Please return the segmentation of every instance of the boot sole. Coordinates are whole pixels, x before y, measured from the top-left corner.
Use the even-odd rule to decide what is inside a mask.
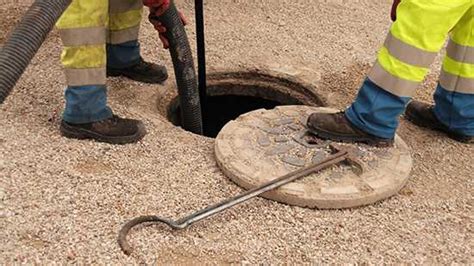
[[[342,135],[331,133],[317,129],[312,128],[308,128],[309,132],[323,139],[327,140],[331,140],[339,142],[348,143],[363,143],[368,145],[377,147],[382,148],[392,147],[394,143],[394,140],[379,139],[375,139],[370,137],[350,137]]]
[[[60,131],[62,136],[69,138],[78,139],[82,140],[85,139],[91,139],[99,142],[103,142],[113,144],[124,144],[135,143],[142,139],[146,135],[146,131],[144,125],[140,124],[137,131],[134,135],[112,137],[99,134],[88,130],[77,128],[72,127],[66,124],[62,123],[60,127]]]
[[[161,84],[165,82],[169,77],[168,73],[163,75],[165,76],[158,78],[160,79],[151,79],[146,76],[134,75],[129,74],[125,72],[118,71],[112,70],[107,70],[107,76],[110,77],[118,77],[123,76],[129,79],[140,82],[151,84]]]

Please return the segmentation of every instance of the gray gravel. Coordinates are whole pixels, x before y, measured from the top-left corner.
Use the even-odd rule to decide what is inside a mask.
[[[454,142],[435,132],[420,129],[403,121],[399,133],[413,150],[415,164],[409,184],[395,197],[372,206],[350,210],[321,211],[288,206],[259,198],[180,232],[172,232],[159,226],[142,227],[132,232],[130,240],[137,250],[130,258],[122,254],[116,242],[116,235],[123,222],[137,215],[154,214],[177,218],[240,192],[239,188],[220,173],[213,158],[213,140],[189,134],[171,125],[156,110],[156,99],[175,89],[172,80],[164,86],[151,86],[120,79],[109,79],[109,103],[118,114],[143,119],[150,133],[137,145],[117,146],[62,138],[57,131],[63,102],[64,79],[59,61],[61,47],[57,32],[53,32],[6,102],[0,108],[0,238],[0,260],[5,264],[24,262],[51,263],[175,263],[330,263],[358,262],[379,263],[473,263],[473,220],[472,202],[474,162],[474,147]],[[309,81],[317,82],[322,93],[334,107],[341,108],[350,103],[385,36],[389,23],[388,14],[390,1],[223,1],[207,1],[206,8],[209,69],[280,67],[304,72]],[[150,25],[144,21],[141,36],[144,58],[165,62],[171,68],[169,56],[159,48],[158,38]],[[8,30],[26,7],[14,3],[0,6],[3,42]],[[431,75],[415,98],[430,101],[439,65],[438,60]],[[191,0],[178,2],[193,23]],[[192,38],[195,31],[191,25],[187,30]]]

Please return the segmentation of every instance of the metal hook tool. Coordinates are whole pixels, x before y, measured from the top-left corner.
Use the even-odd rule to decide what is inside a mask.
[[[194,223],[221,212],[232,207],[264,193],[289,183],[306,176],[312,173],[320,171],[343,161],[348,161],[350,164],[359,163],[351,159],[350,151],[338,146],[330,145],[330,146],[336,153],[331,155],[323,161],[295,171],[264,184],[261,186],[247,191],[241,194],[208,207],[178,220],[174,221],[157,216],[141,216],[131,220],[124,225],[119,232],[118,243],[123,252],[128,255],[132,253],[132,248],[128,243],[126,237],[130,230],[135,226],[140,224],[149,222],[158,223],[163,223],[175,230],[183,229]]]

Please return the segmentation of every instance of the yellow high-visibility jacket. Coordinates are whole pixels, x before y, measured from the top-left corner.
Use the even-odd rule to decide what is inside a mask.
[[[64,47],[61,57],[61,61],[64,67],[68,85],[73,86],[96,85],[104,85],[106,81],[106,44],[116,44],[125,43],[129,41],[137,40],[142,13],[143,5],[142,0],[73,0],[70,6],[65,12],[57,23],[63,43]]]
[[[368,76],[370,80],[392,94],[402,97],[411,97],[414,93],[416,88],[423,80],[429,71],[430,66],[445,43],[448,36],[450,37],[440,79],[440,84],[445,90],[463,93],[474,94],[474,0],[402,0],[397,10],[397,19],[392,26],[384,45],[379,51],[377,62]]]

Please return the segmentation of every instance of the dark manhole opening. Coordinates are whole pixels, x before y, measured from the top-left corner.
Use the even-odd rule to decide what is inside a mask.
[[[316,88],[310,84],[306,84],[292,77],[288,77],[281,74],[267,74],[256,72],[234,72],[232,73],[217,73],[209,75],[207,82],[207,98],[205,102],[205,110],[203,110],[203,115],[204,135],[208,137],[215,138],[223,127],[229,122],[243,114],[254,110],[263,109],[271,109],[281,105],[299,105],[324,106],[322,99],[315,93]],[[176,97],[170,104],[167,111],[168,120],[172,122],[175,126],[180,126],[180,112],[179,101]]]

